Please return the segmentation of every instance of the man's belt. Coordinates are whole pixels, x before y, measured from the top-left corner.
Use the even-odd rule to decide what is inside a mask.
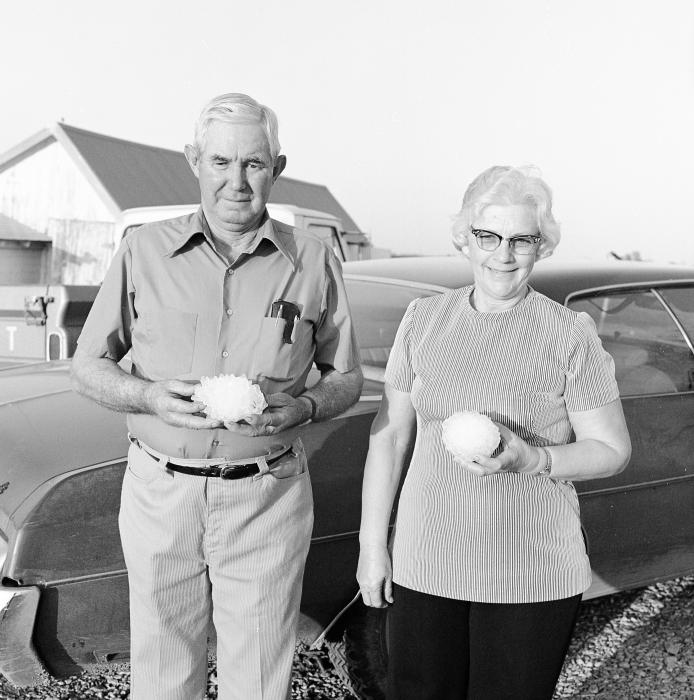
[[[190,475],[194,475],[208,477],[219,477],[223,479],[239,479],[251,476],[259,473],[260,469],[257,463],[237,464],[233,465],[202,467],[199,468],[177,464],[172,462],[168,462],[166,467],[172,471]],[[268,466],[282,458],[290,449],[274,458],[267,461]]]
[[[200,466],[193,466],[189,464],[181,464],[171,460],[165,455],[150,448],[135,438],[131,438],[142,450],[161,462],[165,463],[166,468],[172,471],[190,475],[209,477],[218,477],[229,480],[245,478],[259,473],[260,469],[257,462],[243,463],[225,463],[224,459],[209,460],[217,463]],[[265,460],[268,467],[281,459],[291,450],[291,446],[272,457]]]

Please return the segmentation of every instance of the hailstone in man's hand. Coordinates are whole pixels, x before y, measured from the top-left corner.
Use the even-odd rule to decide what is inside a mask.
[[[261,414],[268,404],[259,386],[253,383],[244,375],[223,374],[212,377],[202,377],[201,382],[193,394],[192,399],[205,404],[204,413],[210,418],[228,422],[236,422],[248,416]]]
[[[442,438],[444,445],[458,461],[471,461],[474,456],[482,456],[489,457],[498,446],[500,439],[500,433],[496,425],[487,416],[474,411],[461,411],[453,414],[442,423]]]

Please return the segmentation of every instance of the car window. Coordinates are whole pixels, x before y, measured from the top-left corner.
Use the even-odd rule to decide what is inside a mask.
[[[679,287],[677,288],[668,288],[658,289],[658,293],[662,295],[668,305],[684,328],[690,339],[690,341],[694,341],[694,287]]]
[[[588,313],[594,320],[605,350],[611,354],[615,362],[615,374],[622,396],[674,393],[692,390],[692,381],[694,377],[694,357],[685,339],[667,309],[652,290],[633,291],[595,295],[570,300],[568,306],[574,310]]]
[[[394,283],[367,281],[345,278],[346,286],[359,347],[362,365],[366,367],[385,368],[398,327],[408,305],[414,299],[431,295],[437,292],[419,287],[401,285]]]

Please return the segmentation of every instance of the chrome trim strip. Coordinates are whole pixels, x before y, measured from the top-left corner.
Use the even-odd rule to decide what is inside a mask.
[[[694,474],[679,476],[661,479],[652,481],[607,488],[581,492],[577,493],[579,499],[583,497],[601,495],[645,489],[646,488],[655,488],[694,479]]]
[[[368,282],[393,286],[397,285],[403,287],[437,292],[442,293],[450,292],[452,288],[445,286],[422,282],[414,282],[409,280],[387,277],[350,273],[345,273],[343,276],[345,280],[351,280]]]
[[[127,569],[119,569],[111,571],[85,575],[52,580],[46,580],[39,584],[21,584],[24,585],[40,585],[41,589],[49,586],[62,585],[109,578],[113,578],[115,576],[127,575]]]
[[[694,390],[687,390],[685,391],[678,391],[662,393],[646,394],[630,394],[620,395],[620,400],[629,399],[643,399],[655,397],[683,396],[685,396],[694,393]]]
[[[111,578],[115,576],[127,575],[127,569],[119,569],[112,571],[98,573],[52,580],[47,580],[41,583],[39,586],[44,587],[82,582],[107,578]],[[316,544],[320,544],[358,538],[359,530],[351,531],[318,537],[311,538],[311,545]],[[38,585],[40,584],[22,584],[22,586],[33,585]],[[11,590],[17,590],[15,587]]]
[[[338,541],[358,537],[359,530],[354,530],[356,531],[352,531],[331,535],[327,535],[319,537],[315,537],[311,538],[311,544],[317,543],[318,544],[329,542]]]
[[[56,390],[49,392],[44,392],[36,394],[8,400],[9,401],[0,402],[0,407],[13,404],[17,404],[35,399],[42,398],[49,396],[57,395],[67,393],[69,393],[73,390],[70,388],[65,388],[63,389]],[[13,369],[11,368],[5,368],[8,369]]]
[[[55,479],[62,480],[63,476],[66,478],[75,474],[94,469],[120,464],[127,465],[127,445],[126,450],[122,457],[76,468],[54,476],[47,480],[44,484]]]
[[[650,289],[655,286],[666,287],[674,287],[690,285],[694,285],[694,278],[686,278],[684,279],[673,279],[658,281],[650,281],[636,282],[620,283],[579,290],[570,293],[565,297],[564,305],[568,305],[569,301],[576,297],[580,297],[606,291],[617,292],[624,290],[639,289]]]

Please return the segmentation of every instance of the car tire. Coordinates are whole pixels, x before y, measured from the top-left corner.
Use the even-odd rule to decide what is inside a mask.
[[[388,654],[387,645],[387,609],[381,609],[364,606],[360,600],[349,612],[342,638],[334,641],[326,641],[329,656],[337,674],[355,696],[361,700],[385,700],[385,695]]]

